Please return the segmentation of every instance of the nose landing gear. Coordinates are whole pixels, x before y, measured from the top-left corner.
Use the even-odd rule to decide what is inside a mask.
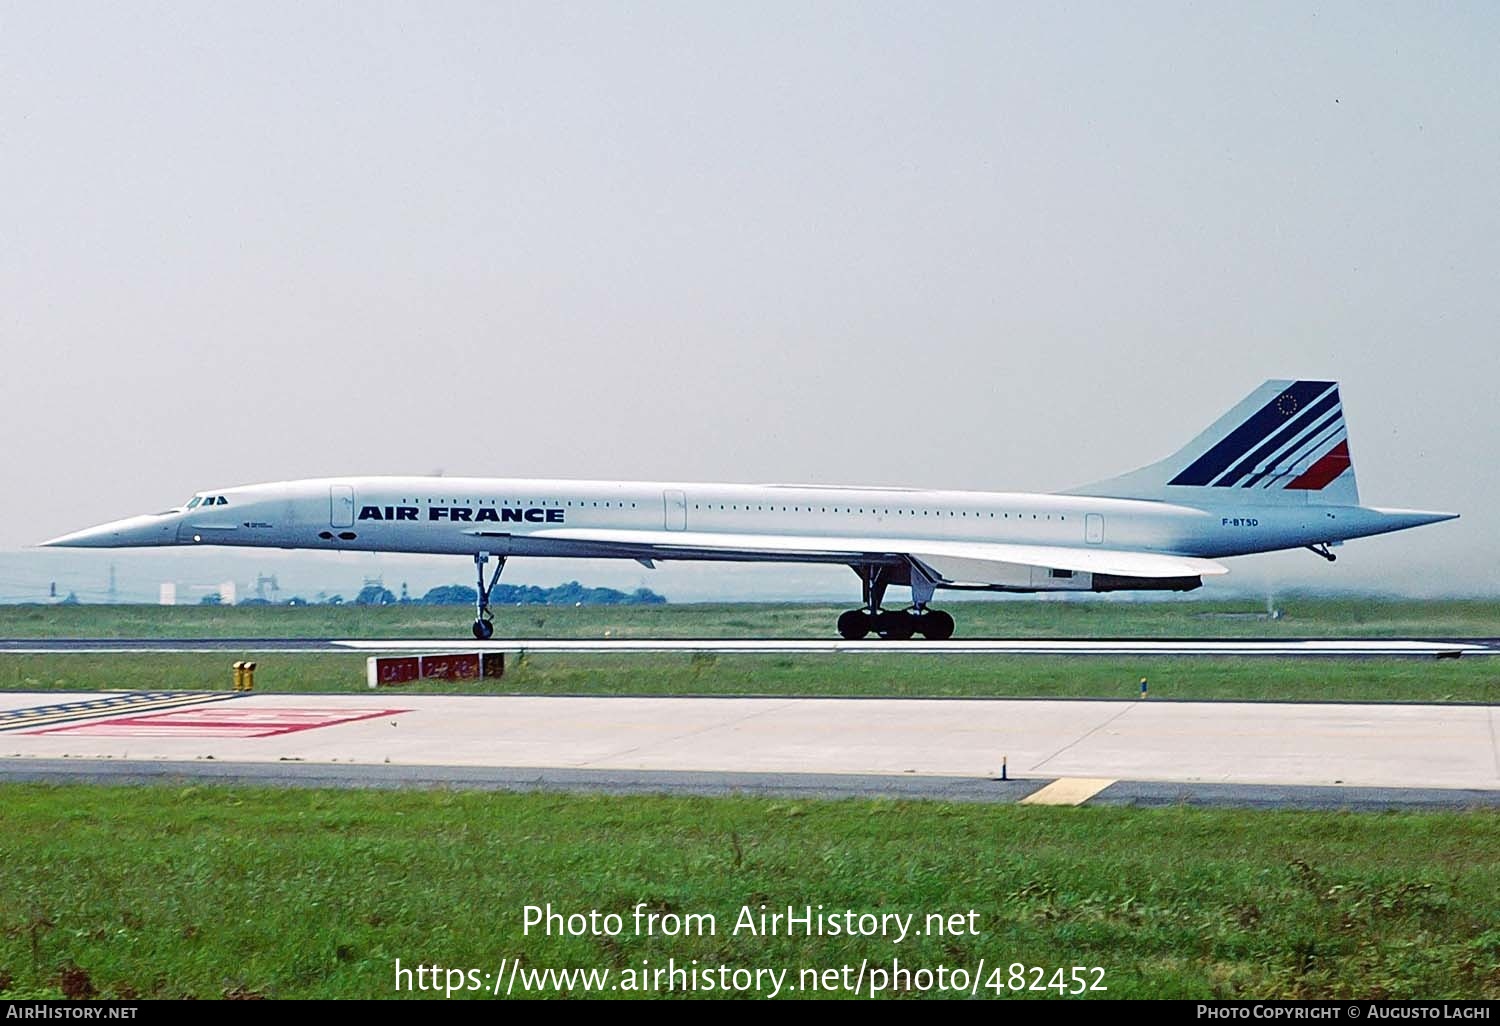
[[[490,595],[504,568],[506,560],[504,556],[496,556],[497,565],[486,586],[485,567],[490,557],[489,552],[480,552],[474,556],[477,578],[476,618],[472,626],[473,636],[479,640],[489,640],[493,634],[493,618],[489,606]]]

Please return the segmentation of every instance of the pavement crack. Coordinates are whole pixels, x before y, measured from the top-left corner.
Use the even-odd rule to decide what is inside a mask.
[[[1136,703],[1126,703],[1120,711],[1094,727],[1082,735],[1070,741],[1038,762],[1032,765],[1031,770],[1039,770],[1047,763],[1090,738],[1099,731],[1113,724],[1131,710],[1136,707]]]

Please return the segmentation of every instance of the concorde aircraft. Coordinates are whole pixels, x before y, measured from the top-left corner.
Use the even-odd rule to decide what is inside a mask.
[[[938,589],[1031,593],[1197,589],[1203,577],[1226,573],[1221,557],[1306,547],[1331,563],[1330,545],[1451,519],[1458,514],[1360,506],[1337,382],[1275,380],[1266,382],[1180,451],[1132,473],[1055,494],[939,491],[892,488],[433,477],[342,477],[209,489],[180,507],[96,526],[41,543],[57,547],[238,546],[465,555],[473,558],[478,579],[475,638],[492,637],[489,596],[510,556],[633,559],[648,567],[669,560],[843,564],[862,581],[862,605],[839,616],[836,629],[844,638],[948,639],[956,629],[952,615],[929,606]],[[883,603],[889,586],[910,588],[911,606],[888,610]]]

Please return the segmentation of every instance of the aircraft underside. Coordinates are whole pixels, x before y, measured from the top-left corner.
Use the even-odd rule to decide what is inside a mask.
[[[873,633],[883,639],[904,640],[919,636],[931,640],[951,639],[957,626],[951,614],[930,605],[937,590],[1031,593],[1046,591],[1088,591],[1155,590],[1190,591],[1202,586],[1201,576],[1145,578],[1016,566],[1017,575],[1009,583],[957,581],[944,576],[930,564],[910,556],[870,553],[852,562],[845,556],[806,554],[784,556],[786,562],[847,564],[861,580],[862,606],[840,614],[835,626],[844,639],[861,640]],[[494,636],[490,596],[506,565],[507,555],[479,552],[474,557],[477,581],[476,615],[471,630],[477,639],[486,640]],[[768,561],[764,552],[713,552],[689,553],[652,547],[626,548],[618,546],[604,553],[591,546],[590,554],[634,559],[650,567],[658,560],[689,558],[728,562]],[[911,588],[911,605],[887,610],[884,604],[890,586]],[[1029,577],[1036,569],[1043,569],[1048,576],[1038,581]],[[497,565],[487,578],[487,565],[492,558]]]

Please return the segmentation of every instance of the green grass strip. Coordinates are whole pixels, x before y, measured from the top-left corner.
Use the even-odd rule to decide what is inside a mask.
[[[1192,809],[1062,809],[860,801],[651,798],[473,793],[0,785],[0,995],[359,997],[394,997],[394,960],[487,970],[517,956],[531,966],[623,969],[667,960],[799,969],[900,961],[908,966],[1102,966],[1109,997],[1500,997],[1500,818],[1491,813],[1353,814]],[[732,935],[736,912],[763,904],[914,913],[977,911],[980,935],[883,939]],[[522,934],[522,906],[548,903],[561,910],[708,912],[718,918],[717,935],[700,937],[550,937]]]

